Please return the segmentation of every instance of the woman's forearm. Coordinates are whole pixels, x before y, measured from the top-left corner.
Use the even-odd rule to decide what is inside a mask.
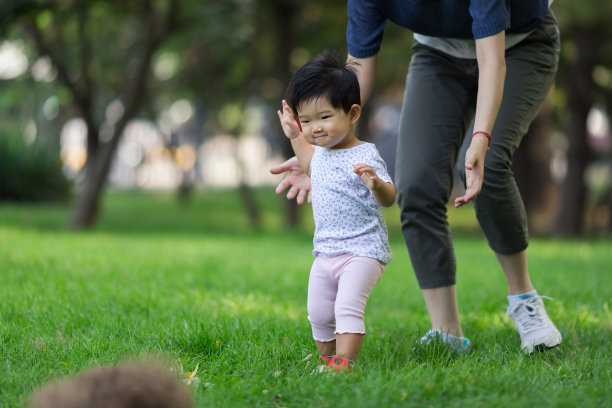
[[[505,59],[505,34],[503,31],[493,36],[476,40],[476,48],[479,72],[478,89],[476,109],[474,124],[474,132],[483,131],[490,134],[492,130],[502,100],[506,70]]]
[[[357,75],[360,86],[361,102],[361,106],[363,107],[370,95],[375,82],[377,55],[365,58],[360,58],[354,57],[349,54],[347,60],[355,62],[354,69]]]

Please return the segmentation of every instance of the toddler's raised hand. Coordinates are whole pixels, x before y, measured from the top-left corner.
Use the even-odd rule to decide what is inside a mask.
[[[282,103],[283,111],[277,111],[281,125],[286,136],[290,139],[294,139],[298,137],[301,132],[300,124],[294,113],[285,100],[283,100]]]
[[[366,164],[360,163],[355,165],[354,166],[354,172],[359,175],[366,185],[370,190],[375,190],[378,186],[381,181],[378,177],[375,171],[369,166]]]

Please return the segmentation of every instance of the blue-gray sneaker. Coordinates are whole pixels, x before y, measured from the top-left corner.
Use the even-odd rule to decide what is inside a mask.
[[[433,342],[440,342],[445,344],[453,350],[462,353],[469,353],[471,350],[471,343],[469,339],[465,337],[460,337],[445,333],[438,329],[431,329],[420,339],[420,343],[424,345],[429,344]]]

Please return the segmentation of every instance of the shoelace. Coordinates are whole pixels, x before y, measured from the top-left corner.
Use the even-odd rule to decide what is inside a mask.
[[[535,327],[539,327],[543,325],[544,321],[540,314],[540,311],[536,301],[539,298],[553,300],[555,299],[545,296],[538,295],[533,297],[518,301],[508,308],[507,315],[515,317],[515,322],[520,325],[523,331],[528,331]]]

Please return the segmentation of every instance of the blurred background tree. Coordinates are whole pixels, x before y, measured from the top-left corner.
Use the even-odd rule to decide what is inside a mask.
[[[46,58],[58,74],[54,80],[61,91],[69,95],[64,103],[85,122],[86,129],[87,153],[83,181],[77,205],[70,224],[74,229],[91,225],[98,213],[100,197],[109,172],[113,156],[126,125],[141,110],[149,89],[148,80],[152,58],[162,42],[177,28],[178,9],[176,0],[158,6],[159,2],[51,1],[26,0],[5,2],[1,12],[4,31],[9,27],[27,43],[29,54],[34,58]]]
[[[555,234],[563,236],[573,236],[582,233],[585,226],[586,212],[590,212],[590,223],[599,224],[610,233],[612,226],[612,214],[611,155],[609,117],[612,110],[612,16],[612,3],[604,0],[593,0],[578,2],[567,0],[557,0],[554,5],[559,17],[562,36],[562,55],[557,84],[562,92],[557,108],[560,128],[565,130],[567,142],[567,169],[561,199],[561,206],[554,228]],[[601,182],[592,178],[598,174],[586,174],[591,164],[603,166],[602,173],[606,179]],[[605,121],[607,126],[599,122]],[[597,171],[596,167],[590,169]]]
[[[323,49],[345,50],[346,1],[328,0],[296,2],[290,0],[135,0],[121,3],[101,0],[4,0],[0,5],[0,43],[6,55],[24,59],[20,73],[3,75],[0,58],[0,133],[13,123],[13,129],[22,129],[24,140],[42,139],[59,147],[63,129],[77,118],[86,130],[86,151],[80,156],[62,157],[64,164],[70,160],[83,163],[73,175],[77,198],[70,222],[72,228],[86,228],[95,223],[101,197],[129,125],[145,120],[164,140],[163,155],[168,156],[180,174],[179,196],[187,200],[202,175],[193,169],[206,165],[200,151],[207,141],[215,135],[226,134],[236,139],[249,134],[262,134],[272,149],[285,157],[293,155],[276,122],[276,110],[292,72]],[[610,94],[612,89],[611,6],[605,0],[572,1],[558,0],[552,5],[559,18],[563,45],[558,80],[545,108],[517,154],[515,172],[530,215],[531,228],[541,232],[575,235],[597,228],[611,230],[610,127],[604,127],[610,112]],[[411,33],[389,23],[380,55],[376,88],[365,108],[357,133],[377,143],[391,169],[398,107],[411,54]],[[245,154],[232,144],[237,165],[238,190],[253,226],[261,222],[257,201],[251,191],[252,171],[244,160]],[[294,225],[298,222],[295,202],[287,201],[287,224]],[[18,48],[20,52],[6,54],[7,47]]]

